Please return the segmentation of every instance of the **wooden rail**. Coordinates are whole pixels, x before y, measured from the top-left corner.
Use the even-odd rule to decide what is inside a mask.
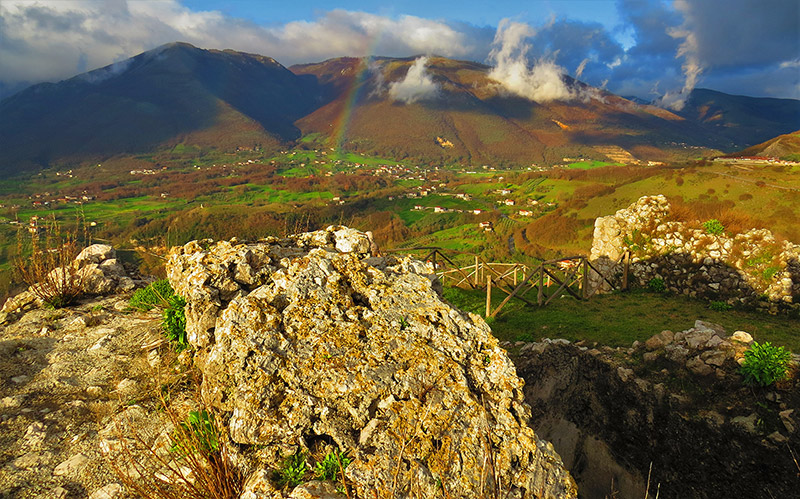
[[[424,259],[432,264],[443,285],[476,289],[486,289],[486,317],[495,317],[513,297],[533,306],[546,306],[557,297],[569,295],[579,300],[587,300],[598,291],[589,289],[589,273],[593,272],[614,289],[614,284],[594,267],[585,256],[574,256],[545,261],[535,268],[519,263],[485,262],[480,256],[470,255],[474,260],[473,265],[459,266],[438,247],[415,247],[395,249],[388,252],[411,252],[426,251]],[[491,308],[492,288],[501,291],[507,295],[496,308]],[[623,280],[623,289],[627,287],[629,255],[625,254],[620,260],[625,262]],[[535,300],[527,298],[526,295],[535,290],[536,294]],[[469,254],[451,250],[452,253],[464,256]]]

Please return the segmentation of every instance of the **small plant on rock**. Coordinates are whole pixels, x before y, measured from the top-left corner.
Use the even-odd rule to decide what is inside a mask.
[[[724,225],[720,221],[716,219],[710,219],[702,224],[703,227],[707,234],[714,235],[720,235],[724,233],[725,229]]]
[[[767,342],[760,344],[754,341],[751,346],[744,354],[744,361],[740,369],[742,375],[746,384],[765,387],[783,379],[788,375],[788,365],[791,358],[791,352],[780,346],[776,347]]]
[[[150,284],[144,288],[138,289],[132,296],[129,301],[129,307],[136,310],[144,311],[148,311],[155,307],[169,307],[168,301],[175,293],[167,279],[161,279]]]
[[[285,458],[282,466],[275,474],[275,482],[281,487],[286,487],[293,488],[303,482],[308,471],[306,460],[306,453],[299,449],[296,453]]]
[[[186,322],[185,311],[186,301],[181,297],[177,295],[173,295],[167,300],[168,306],[164,310],[163,315],[162,326],[168,339],[174,346],[176,350],[180,352],[189,346],[186,334]]]
[[[52,217],[41,226],[39,224],[40,219],[32,219],[29,229],[30,240],[22,230],[17,235],[18,256],[14,262],[15,273],[20,280],[29,286],[29,290],[51,308],[61,308],[70,305],[83,293],[84,283],[84,276],[75,260],[83,246],[79,232],[81,225],[80,218],[74,231],[63,231],[59,223]]]
[[[220,431],[216,418],[207,410],[190,411],[185,419],[162,398],[163,409],[174,429],[170,434],[168,452],[161,452],[159,447],[146,442],[144,436],[137,432],[131,421],[127,421],[128,429],[124,429],[123,422],[117,428],[120,445],[117,449],[110,447],[104,451],[117,477],[136,497],[166,499],[234,499],[239,497],[243,487],[244,477],[241,469],[234,464],[232,447],[225,432]]]
[[[731,305],[724,301],[711,301],[709,305],[709,309],[716,311],[727,311],[732,309],[733,307]]]
[[[666,291],[666,286],[664,280],[660,278],[655,277],[650,280],[647,285],[648,289],[653,292],[662,293]]]
[[[205,410],[199,411],[190,411],[186,421],[180,423],[181,430],[178,437],[173,444],[172,451],[185,454],[199,450],[205,453],[212,453],[220,451],[220,447],[216,425],[214,417]]]
[[[352,461],[347,455],[347,451],[332,450],[326,454],[323,460],[317,463],[314,470],[316,479],[327,480],[335,482],[341,482],[340,491],[343,491],[346,485],[344,481],[344,471]]]

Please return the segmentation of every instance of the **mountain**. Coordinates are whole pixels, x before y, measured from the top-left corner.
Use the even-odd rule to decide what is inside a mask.
[[[764,142],[748,148],[736,154],[736,156],[762,156],[773,157],[783,159],[788,159],[796,161],[800,160],[800,129],[792,133],[784,134]]]
[[[733,142],[738,150],[770,139],[779,135],[789,133],[800,128],[800,100],[771,98],[760,98],[727,94],[707,89],[694,89],[687,100],[685,106],[678,114],[687,119],[701,124]]]
[[[709,150],[733,151],[748,137],[770,137],[799,128],[796,117],[800,101],[749,98],[702,90],[695,91],[681,115],[657,107],[628,100],[565,76],[554,75],[548,83],[570,96],[559,100],[531,100],[515,95],[490,77],[491,67],[477,63],[431,56],[424,66],[418,58],[340,58],[286,68],[269,57],[226,50],[203,50],[184,43],[171,43],[118,63],[57,83],[38,84],[0,101],[0,176],[61,164],[85,163],[119,155],[137,155],[169,150],[180,144],[187,151],[260,147],[268,151],[291,146],[303,135],[307,145],[323,146],[433,163],[452,162],[473,165],[551,163],[575,156],[619,160],[665,160],[695,156]]]
[[[328,139],[326,143],[332,146],[395,157],[411,156],[428,158],[432,161],[455,161],[476,164],[503,161],[521,163],[560,161],[563,156],[584,155],[604,159],[604,150],[621,148],[642,159],[664,159],[688,146],[730,148],[731,143],[700,126],[663,109],[635,103],[565,76],[562,81],[574,98],[539,103],[509,94],[489,77],[490,67],[478,63],[431,57],[424,71],[439,89],[432,96],[409,103],[392,97],[391,88],[407,78],[416,59],[375,58],[369,61],[353,58],[339,58],[317,63],[289,67],[296,74],[315,76],[330,102],[295,123],[304,133],[317,133]]]
[[[80,161],[126,153],[141,153],[172,146],[183,142],[210,147],[262,146],[271,147],[298,138],[300,133],[292,122],[320,105],[319,91],[313,80],[297,76],[271,58],[233,51],[203,50],[184,43],[173,43],[141,54],[132,58],[55,84],[47,83],[33,86],[0,102],[0,172],[47,166],[55,162]]]

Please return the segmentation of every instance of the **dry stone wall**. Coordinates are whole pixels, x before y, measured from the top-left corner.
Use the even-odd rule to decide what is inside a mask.
[[[786,241],[778,241],[769,230],[755,229],[739,234],[710,234],[704,228],[693,228],[685,223],[670,220],[670,205],[663,195],[643,197],[626,209],[596,220],[590,259],[597,269],[617,287],[621,285],[624,266],[622,260],[626,251],[631,251],[630,278],[632,284],[644,287],[654,279],[660,279],[670,292],[726,302],[731,305],[742,304],[766,309],[773,312],[800,308],[800,246]],[[594,272],[590,277],[590,285],[595,289],[608,290],[612,287]]]
[[[253,243],[233,241],[190,243],[171,252],[167,266],[169,280],[176,291],[187,299],[187,332],[196,352],[195,363],[203,372],[202,390],[205,401],[224,413],[231,440],[257,453],[256,465],[242,496],[248,499],[282,497],[268,478],[284,457],[320,442],[331,442],[354,457],[345,474],[357,497],[449,497],[576,498],[576,486],[550,443],[539,440],[527,423],[531,410],[523,401],[522,380],[484,321],[476,315],[462,313],[441,301],[432,267],[411,258],[373,257],[368,235],[342,226],[320,231]]]

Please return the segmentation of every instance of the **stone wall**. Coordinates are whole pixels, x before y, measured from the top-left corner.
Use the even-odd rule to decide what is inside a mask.
[[[718,301],[724,301],[731,305],[743,304],[774,311],[800,308],[800,246],[786,241],[778,241],[769,230],[754,229],[738,234],[709,234],[698,221],[697,227],[670,219],[670,205],[663,195],[643,197],[626,209],[596,220],[590,260],[616,287],[621,286],[624,266],[622,260],[626,251],[631,253],[629,280],[633,286],[645,287],[654,279],[661,279],[669,292]],[[591,273],[590,285],[594,289],[608,290],[612,287],[595,273]]]

